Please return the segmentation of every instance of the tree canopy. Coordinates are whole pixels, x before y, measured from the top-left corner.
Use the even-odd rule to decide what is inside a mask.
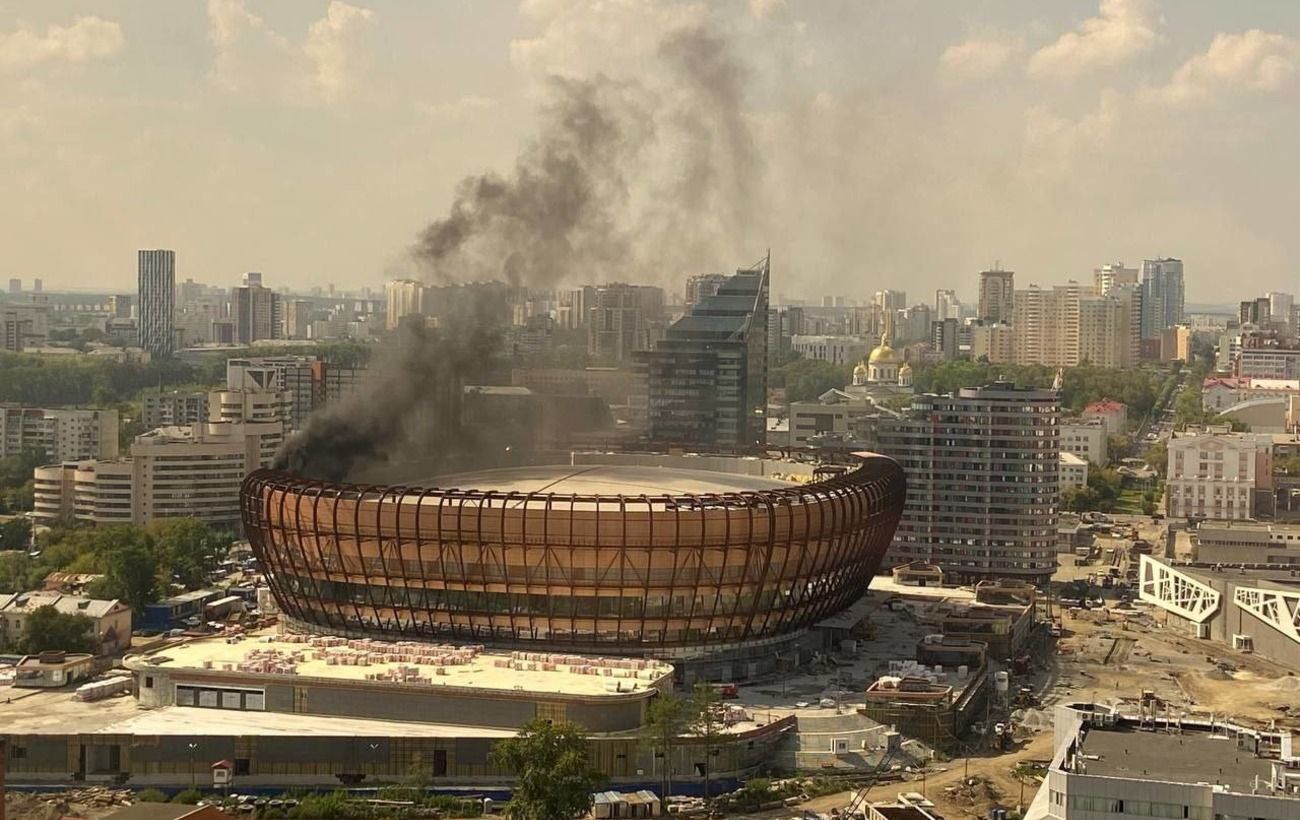
[[[553,723],[539,718],[524,725],[517,736],[499,741],[491,750],[490,759],[493,765],[517,776],[516,784],[505,810],[510,820],[573,820],[582,816],[590,809],[593,792],[603,786],[605,778],[590,762],[585,734],[574,724],[562,721]]]
[[[97,642],[93,634],[94,624],[86,615],[60,613],[51,604],[36,609],[25,619],[18,649],[27,654],[36,654],[46,651],[55,651],[96,653],[98,649]]]

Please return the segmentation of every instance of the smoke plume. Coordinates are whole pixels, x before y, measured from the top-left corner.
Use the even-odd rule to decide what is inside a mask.
[[[753,240],[758,204],[759,163],[743,113],[746,71],[733,57],[727,42],[701,23],[665,31],[653,54],[661,69],[652,82],[643,77],[617,78],[601,73],[583,77],[549,76],[537,134],[521,151],[510,173],[470,176],[459,185],[448,213],[421,231],[410,254],[426,283],[503,282],[513,287],[546,288],[569,282],[643,281],[678,286],[688,274],[722,269],[753,256],[762,245]],[[329,407],[311,417],[304,430],[287,444],[279,465],[322,478],[339,481],[376,465],[416,457],[463,463],[489,456],[493,445],[474,440],[461,429],[458,406],[463,385],[482,380],[496,352],[507,312],[491,301],[501,293],[484,290],[473,299],[473,309],[452,311],[437,329],[415,328],[404,334],[394,352],[377,364],[378,380],[364,398]]]

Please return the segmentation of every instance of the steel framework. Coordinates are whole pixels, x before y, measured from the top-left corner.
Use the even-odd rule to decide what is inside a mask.
[[[1202,623],[1218,610],[1221,595],[1218,591],[1194,578],[1144,554],[1140,556],[1139,598],[1196,623]]]
[[[245,479],[240,497],[244,527],[277,601],[286,615],[323,629],[374,632],[397,636],[558,645],[619,653],[747,643],[800,630],[846,607],[862,595],[890,543],[905,500],[905,478],[896,461],[862,453],[856,470],[813,483],[769,490],[712,494],[609,496],[324,483],[284,472],[261,470]]]
[[[1252,587],[1237,587],[1234,591],[1234,601],[1235,605],[1263,621],[1295,642],[1300,643],[1300,592]]]

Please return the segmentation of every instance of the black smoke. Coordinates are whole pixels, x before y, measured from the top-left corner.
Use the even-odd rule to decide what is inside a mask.
[[[537,136],[522,149],[511,173],[472,175],[458,185],[449,213],[420,232],[410,254],[427,283],[500,282],[518,288],[633,280],[678,285],[683,277],[751,256],[756,243],[748,235],[762,207],[757,192],[758,163],[743,109],[747,72],[733,56],[727,42],[704,26],[680,28],[663,37],[655,54],[662,67],[657,84],[642,78],[617,79],[604,75],[548,78],[548,101],[540,110]],[[396,349],[376,364],[377,378],[358,398],[327,407],[309,418],[306,428],[288,442],[276,465],[320,478],[340,481],[400,460],[470,465],[494,452],[491,434],[476,436],[460,422],[459,401],[463,384],[486,383],[483,376],[495,363],[507,314],[486,290],[468,306],[439,317],[437,327],[404,327]]]

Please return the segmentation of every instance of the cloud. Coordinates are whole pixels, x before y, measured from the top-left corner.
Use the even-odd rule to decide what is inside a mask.
[[[786,0],[750,0],[749,4],[751,16],[756,20],[763,21],[768,19],[775,14],[783,10],[786,5]]]
[[[491,98],[473,95],[467,95],[452,101],[443,103],[427,103],[417,106],[422,110],[433,120],[461,120],[482,112],[494,109],[498,106],[498,102]]]
[[[24,71],[49,62],[80,63],[112,56],[120,52],[124,44],[124,37],[119,23],[93,16],[76,18],[70,26],[49,25],[43,34],[22,24],[12,33],[0,33],[0,71]]]
[[[245,7],[244,0],[208,0],[209,38],[216,51],[211,76],[218,86],[231,93],[270,93],[287,101],[332,104],[344,99],[355,84],[355,41],[358,31],[373,18],[372,10],[337,0],[331,1],[323,17],[310,25],[300,45],[273,29],[262,18]]]
[[[313,66],[313,81],[316,89],[323,99],[330,102],[336,101],[345,94],[352,81],[352,47],[358,28],[367,24],[374,15],[370,9],[353,6],[341,0],[332,0],[324,18],[310,25],[303,51]]]
[[[1035,78],[1079,76],[1095,69],[1119,65],[1154,46],[1159,38],[1147,0],[1101,0],[1098,15],[1083,21],[1072,31],[1062,34],[1055,42],[1040,49],[1031,56],[1027,69],[1030,76]]]
[[[1010,60],[1023,50],[1025,44],[1021,38],[1003,34],[992,34],[988,36],[974,37],[949,46],[940,57],[940,65],[945,74],[956,79],[984,79],[992,76],[1004,69]]]
[[[1208,105],[1221,95],[1240,91],[1275,92],[1292,83],[1300,70],[1300,41],[1278,34],[1253,29],[1240,33],[1218,33],[1206,51],[1191,58],[1176,70],[1167,84],[1156,87],[1145,87],[1139,91],[1139,99],[1175,107],[1192,107]]]
[[[1075,119],[1059,115],[1049,107],[1041,105],[1032,106],[1026,111],[1020,170],[1026,180],[1058,181],[1070,178],[1078,171],[1079,164],[1106,154],[1111,147],[1113,139],[1120,131],[1120,121],[1127,98],[1115,91],[1109,90],[1100,94],[1097,109]]]

